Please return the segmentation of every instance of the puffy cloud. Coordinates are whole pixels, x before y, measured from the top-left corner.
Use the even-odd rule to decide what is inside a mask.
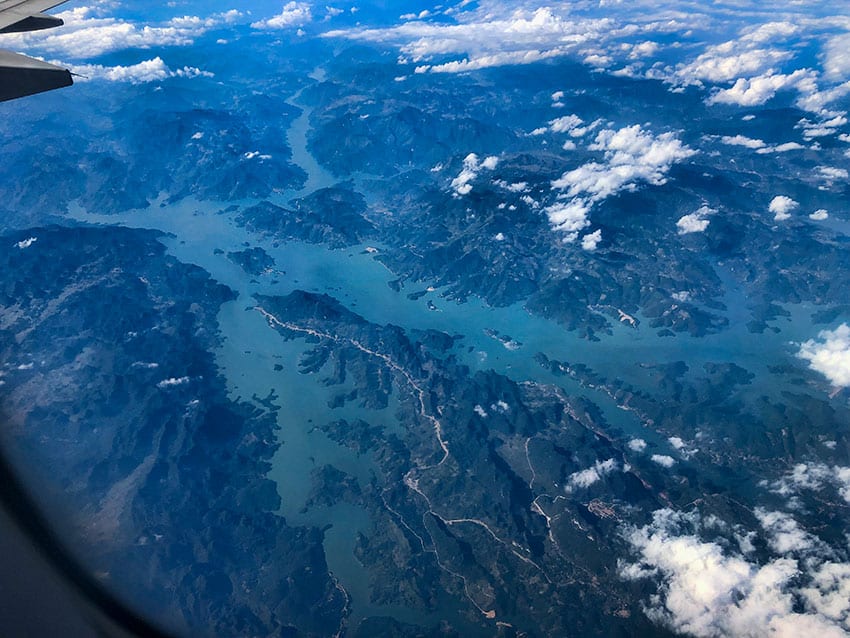
[[[787,21],[772,21],[753,27],[749,27],[744,30],[741,41],[747,43],[757,45],[768,43],[772,43],[778,40],[785,40],[800,33],[800,26],[794,23]]]
[[[798,356],[808,361],[810,368],[822,374],[834,385],[840,387],[850,387],[850,326],[843,322],[835,331],[825,330],[820,332],[817,340],[812,339],[801,344]]]
[[[620,574],[627,579],[656,578],[659,594],[650,598],[645,610],[650,618],[678,632],[701,637],[739,636],[744,637],[775,637],[818,636],[822,638],[845,637],[850,606],[846,593],[850,588],[850,565],[813,559],[805,563],[806,571],[802,570],[797,560],[783,555],[761,564],[751,562],[739,554],[726,550],[723,543],[702,540],[699,535],[700,523],[698,516],[663,509],[654,512],[652,524],[627,531],[626,538],[638,557],[638,563],[620,563]],[[774,540],[787,533],[787,519],[762,510],[761,514],[768,526]],[[801,541],[792,535],[791,547],[798,547]]]
[[[742,146],[751,149],[760,149],[765,147],[766,145],[764,141],[747,137],[742,135],[737,135],[733,136],[721,136],[721,142],[728,145],[733,145]]]
[[[710,220],[705,218],[715,212],[717,212],[707,206],[702,206],[695,212],[683,216],[678,220],[676,225],[678,230],[678,234],[682,235],[692,233],[704,232],[710,224]]]
[[[271,30],[287,29],[291,27],[297,27],[309,23],[312,19],[312,13],[310,4],[302,2],[291,1],[286,4],[280,13],[270,18],[252,23],[251,27],[256,29]]]
[[[214,75],[194,67],[185,67],[174,70],[170,69],[160,57],[157,57],[134,65],[124,66],[105,66],[93,64],[67,65],[72,72],[80,75],[82,80],[100,80],[112,82],[125,82],[136,84],[160,81],[175,77],[191,78],[200,77],[210,77]]]
[[[487,156],[481,163],[481,167],[488,170],[493,170],[498,166],[499,158],[495,156]]]
[[[33,236],[17,242],[14,244],[17,248],[22,250],[30,247],[36,242],[38,238]]]
[[[599,132],[589,150],[603,151],[606,163],[591,162],[566,173],[552,183],[553,188],[565,191],[568,197],[586,195],[593,201],[604,199],[624,189],[633,190],[640,181],[661,186],[666,180],[666,175],[673,163],[691,156],[694,152],[678,140],[673,133],[668,132],[655,136],[643,130],[639,124],[615,130],[607,129]]]
[[[824,209],[818,209],[809,215],[809,218],[815,221],[820,221],[828,219],[828,211]]]
[[[772,482],[762,481],[761,485],[768,487],[774,492],[780,495],[794,497],[804,490],[815,491],[821,491],[830,486],[837,490],[840,496],[850,504],[850,467],[830,466],[824,463],[798,463],[790,471],[780,478]]]
[[[157,387],[162,389],[170,387],[178,386],[187,384],[191,380],[186,376],[182,377],[176,378],[167,378],[161,381],[157,385]]]
[[[236,21],[242,14],[236,10],[215,14],[206,18],[191,16],[176,17],[158,26],[142,25],[110,17],[96,17],[91,7],[81,7],[71,11],[55,14],[66,22],[62,29],[5,36],[13,42],[17,39],[18,46],[31,48],[70,59],[83,59],[95,57],[111,52],[132,48],[148,48],[156,46],[189,46],[199,37],[210,30]]]
[[[773,146],[769,146],[756,150],[756,153],[760,154],[788,152],[794,150],[800,150],[806,147],[796,142],[786,142]]]
[[[581,244],[583,250],[591,252],[595,251],[602,238],[602,233],[601,229],[597,229],[597,230],[582,237]]]
[[[815,113],[820,113],[824,111],[828,105],[842,98],[850,93],[850,81],[840,84],[829,89],[822,90],[818,87],[814,73],[811,77],[804,79],[797,88],[801,93],[795,104],[802,109]]]
[[[678,234],[686,234],[704,232],[710,223],[710,220],[702,218],[697,213],[693,213],[682,216],[677,222]]]
[[[603,152],[605,163],[591,162],[567,172],[552,182],[552,189],[563,191],[561,197],[571,201],[558,201],[545,209],[551,223],[556,229],[566,233],[565,238],[569,242],[577,239],[579,231],[589,225],[588,216],[591,206],[622,190],[634,190],[641,181],[656,185],[666,183],[666,175],[673,163],[691,156],[694,152],[677,139],[673,133],[667,132],[656,136],[642,129],[639,124],[615,130],[606,129],[599,132],[589,149]]]
[[[528,191],[528,182],[519,182],[509,183],[503,180],[496,180],[492,183],[497,186],[506,190],[510,192],[517,193],[522,193]],[[498,158],[493,157],[494,161]],[[497,161],[493,166],[497,165]]]
[[[688,459],[699,450],[690,446],[680,437],[676,436],[672,436],[667,439],[671,446],[681,454],[686,459]]]
[[[768,511],[763,508],[756,508],[754,514],[769,536],[770,547],[777,552],[784,554],[811,549],[815,546],[813,537],[800,528],[798,524],[791,515],[782,512]]]
[[[850,175],[846,169],[826,166],[819,166],[817,169],[820,177],[830,182],[837,180],[847,180]]]
[[[671,468],[675,463],[675,459],[668,455],[653,454],[650,458],[652,462],[653,462],[666,468]]]
[[[844,627],[848,625],[847,619],[850,614],[850,565],[846,564],[826,562],[822,565],[812,574],[810,585],[801,589],[801,593],[806,599],[808,606],[837,624],[843,621]]]
[[[472,182],[478,175],[482,169],[491,170],[495,169],[499,160],[497,156],[488,156],[483,161],[479,160],[478,154],[470,153],[464,158],[461,172],[452,180],[450,186],[454,191],[456,196],[463,196],[468,194],[472,189]]]
[[[646,449],[647,445],[646,441],[640,438],[636,438],[629,441],[628,446],[632,451],[638,452],[642,452]]]
[[[708,104],[733,104],[743,106],[753,106],[763,104],[775,95],[777,91],[787,88],[798,87],[800,81],[810,76],[812,71],[806,70],[799,70],[789,74],[779,74],[769,73],[748,78],[739,77],[731,87],[717,90],[709,97]]]
[[[773,198],[770,203],[768,208],[769,212],[774,213],[774,221],[783,221],[790,218],[790,212],[797,209],[799,207],[799,203],[789,197],[782,195]]]
[[[586,488],[601,480],[605,476],[616,470],[618,466],[614,459],[609,459],[603,462],[598,461],[591,467],[572,474],[568,478],[564,490],[570,492],[577,488]]]
[[[820,137],[824,137],[834,135],[838,132],[838,127],[845,125],[848,120],[843,114],[830,112],[825,111],[822,117],[817,121],[811,121],[805,118],[800,120],[798,124],[795,128],[802,128],[804,137],[808,140]]]
[[[676,72],[676,79],[688,84],[697,83],[703,80],[714,82],[730,81],[749,75],[759,74],[788,59],[793,55],[787,50],[757,48],[749,49],[739,41],[730,41],[710,47],[692,62],[679,67]]]
[[[590,203],[583,199],[574,199],[569,202],[557,202],[549,206],[545,210],[550,222],[555,229],[565,233],[565,241],[574,241],[578,238],[578,233],[590,224],[588,217],[590,209]]]
[[[654,56],[658,52],[659,48],[658,43],[651,41],[644,41],[633,45],[632,45],[628,55],[629,59],[634,59]]]
[[[690,63],[681,64],[676,68],[672,80],[677,83],[701,85],[703,81],[722,83],[735,81],[737,86],[744,78],[758,76],[772,76],[774,68],[792,58],[794,54],[790,47],[779,48],[771,46],[798,33],[800,27],[790,22],[771,21],[754,27],[749,26],[744,29],[738,38],[710,46]],[[738,87],[737,92],[745,89],[744,85]],[[753,88],[753,90],[764,89],[760,85]],[[753,92],[749,99],[756,99]],[[734,92],[725,97],[730,99]]]
[[[329,6],[325,6],[325,10],[326,14],[324,20],[326,21],[344,13],[344,10],[336,7]]]
[[[822,111],[826,106],[850,92],[850,81],[821,91],[817,83],[823,79],[833,82],[847,78],[850,67],[846,38],[838,36],[829,39],[824,49],[824,76],[814,69],[804,68],[788,73],[777,72],[797,54],[793,46],[786,44],[778,48],[775,44],[788,42],[790,38],[799,38],[805,25],[812,35],[820,29],[830,29],[829,19],[819,21],[800,17],[797,21],[772,21],[753,27],[744,28],[738,38],[710,46],[692,61],[672,68],[650,70],[647,75],[671,82],[674,90],[683,85],[703,85],[704,81],[722,85],[731,82],[731,86],[717,87],[708,98],[707,102],[748,106],[763,104],[782,89],[796,90],[799,94],[796,104],[802,109],[817,113]],[[839,24],[846,27],[846,21]]]
[[[390,28],[341,30],[327,32],[326,37],[337,37],[398,45],[405,56],[415,63],[431,60],[435,56],[461,55],[465,57],[434,65],[420,64],[420,72],[455,73],[510,64],[528,64],[539,61],[578,53],[584,44],[610,39],[614,30],[614,21],[607,18],[580,18],[550,7],[541,7],[533,10],[519,9],[507,12],[495,9],[458,17],[465,21],[458,23],[432,23],[415,20]]]
[[[585,122],[575,114],[569,115],[557,118],[549,122],[549,130],[556,133],[561,133],[565,132],[574,137],[579,137],[583,135],[587,132],[587,128],[581,126]]]
[[[825,74],[828,78],[837,80],[846,79],[850,76],[850,33],[844,33],[832,37],[828,40],[823,49],[824,60],[823,65]]]

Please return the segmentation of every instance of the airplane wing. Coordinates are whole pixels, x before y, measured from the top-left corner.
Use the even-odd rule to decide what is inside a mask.
[[[7,51],[0,50],[0,102],[58,88],[69,86],[73,83],[71,74],[68,70],[45,62]],[[61,19],[42,13],[64,2],[66,0],[0,0],[0,34],[25,32],[55,27],[64,24]]]

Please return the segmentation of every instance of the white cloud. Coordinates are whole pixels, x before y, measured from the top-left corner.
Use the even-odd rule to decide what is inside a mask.
[[[591,206],[622,190],[633,190],[643,181],[657,186],[666,183],[666,175],[674,163],[695,154],[670,132],[655,135],[642,129],[639,124],[615,130],[606,129],[599,132],[588,150],[602,151],[605,162],[590,162],[568,172],[552,182],[552,189],[563,191],[560,197],[569,198],[568,202],[559,201],[545,209],[550,221],[556,229],[564,232],[566,241],[574,241],[578,236],[578,232],[589,225],[588,216]]]
[[[651,457],[651,461],[666,468],[671,468],[675,463],[675,459],[668,455],[653,454]]]
[[[564,132],[572,134],[572,132],[579,128],[584,122],[581,118],[574,114],[573,114],[557,118],[549,122],[549,130],[556,133],[560,133]],[[586,129],[582,129],[582,136],[586,131]],[[575,135],[576,138],[581,135]]]
[[[820,90],[817,84],[814,73],[810,78],[806,79],[797,87],[801,92],[795,104],[802,109],[815,113],[819,113],[825,110],[826,106],[850,93],[850,81],[840,84],[829,89]]]
[[[577,488],[586,488],[601,480],[605,476],[616,470],[618,466],[614,459],[609,459],[603,462],[598,461],[591,467],[572,474],[568,478],[567,483],[564,488],[566,492],[570,492]]]
[[[159,367],[159,363],[153,362],[135,361],[131,366],[132,368],[137,369],[156,369]]]
[[[681,454],[686,459],[688,459],[699,450],[690,446],[680,437],[676,436],[672,436],[667,439],[671,446]]]
[[[301,26],[312,21],[312,14],[311,7],[308,3],[291,1],[286,4],[280,13],[270,18],[252,23],[251,27],[256,29],[267,30],[273,30],[286,29]]]
[[[569,10],[543,7],[532,10],[518,9],[506,12],[501,7],[457,17],[460,23],[434,23],[415,20],[390,28],[341,30],[328,32],[326,37],[337,37],[398,45],[405,57],[415,63],[428,62],[437,56],[464,56],[457,59],[437,64],[420,64],[421,72],[441,73],[455,73],[511,64],[526,64],[571,54],[577,54],[583,45],[610,39],[614,30],[614,21],[607,18],[581,18],[569,14]],[[593,57],[589,62],[598,61]]]
[[[844,323],[833,331],[827,330],[821,331],[818,336],[818,340],[809,340],[801,344],[798,356],[803,359],[809,361],[809,367],[825,376],[832,384],[838,387],[850,387],[850,326]]]
[[[769,536],[769,544],[774,551],[783,554],[811,549],[815,546],[814,538],[799,527],[797,523],[790,514],[774,511],[769,511],[763,508],[757,507],[754,512],[757,519]]]
[[[796,142],[786,142],[773,146],[769,146],[756,150],[756,153],[760,154],[788,152],[794,150],[800,150],[805,148],[803,145]]]
[[[752,149],[757,149],[764,148],[766,145],[764,141],[747,137],[742,135],[737,135],[733,136],[721,136],[721,142],[728,145],[734,145],[741,146]]]
[[[805,28],[809,30],[806,35],[813,35],[820,30],[834,30],[835,26],[847,27],[846,21],[830,24],[830,19],[810,19],[799,16],[794,19],[768,22],[760,25],[745,27],[737,38],[707,48],[691,62],[678,65],[674,68],[650,69],[646,77],[655,77],[672,83],[674,92],[684,85],[703,86],[704,82],[733,85],[716,87],[707,102],[749,106],[763,104],[782,89],[796,90],[799,94],[796,105],[803,109],[818,113],[831,103],[850,92],[850,81],[821,91],[818,84],[823,78],[833,83],[847,78],[850,60],[847,53],[846,38],[838,36],[827,41],[823,57],[824,75],[811,68],[802,68],[786,74],[778,71],[798,54],[789,38],[799,39]]]
[[[37,241],[37,237],[33,236],[26,239],[16,242],[15,245],[18,249],[25,249],[31,246]]]
[[[268,154],[264,154],[259,151],[251,151],[243,153],[243,158],[246,160],[251,160],[256,159],[263,160],[267,160],[272,158],[272,156]]]
[[[799,203],[789,197],[782,195],[773,198],[770,203],[768,208],[769,212],[774,213],[774,221],[783,221],[790,218],[790,212],[797,209],[799,207]]]
[[[801,119],[795,128],[802,128],[804,137],[807,140],[834,135],[838,132],[838,127],[847,124],[847,119],[843,114],[827,111],[823,111],[818,121],[813,122],[806,118]]]
[[[729,41],[710,47],[692,62],[679,67],[676,72],[676,76],[679,81],[690,84],[704,80],[712,82],[722,82],[734,80],[746,75],[758,74],[791,57],[792,53],[787,50],[756,48],[748,49],[739,41]]]
[[[789,74],[779,74],[769,73],[748,78],[739,77],[730,88],[716,90],[707,100],[709,104],[733,104],[743,106],[753,106],[763,104],[775,95],[777,91],[787,88],[793,88],[798,86],[801,80],[811,76],[811,72],[807,70],[799,70]]]
[[[463,160],[461,172],[452,180],[450,185],[456,196],[463,196],[468,194],[472,189],[472,182],[478,175],[482,169],[490,170],[494,170],[498,164],[499,158],[495,156],[488,156],[482,162],[476,153],[469,153]]]
[[[826,220],[829,216],[827,210],[823,209],[819,209],[809,214],[809,218],[813,220],[818,221]]]
[[[836,80],[846,80],[850,74],[850,33],[845,33],[831,37],[823,48],[824,61],[823,66],[826,77]]]
[[[581,244],[583,250],[591,252],[595,251],[602,238],[602,233],[601,229],[597,229],[597,230],[582,237]]]
[[[681,217],[676,223],[678,234],[682,235],[687,234],[704,232],[710,224],[710,220],[705,218],[716,212],[707,206],[701,206],[698,210],[693,213],[687,214]]]
[[[659,46],[657,42],[649,41],[644,41],[633,45],[632,45],[628,55],[629,59],[635,59],[655,56],[659,49]]]
[[[200,77],[212,77],[213,74],[194,67],[185,67],[174,70],[170,69],[160,57],[157,57],[134,65],[124,66],[105,66],[93,64],[75,64],[67,65],[71,71],[80,75],[82,80],[100,80],[112,82],[128,82],[134,84],[153,82],[175,77],[191,78]]]
[[[646,441],[640,438],[636,438],[629,441],[628,446],[630,449],[636,452],[642,452],[646,449],[647,445]]]
[[[565,241],[574,241],[578,238],[578,233],[590,224],[588,217],[590,210],[590,206],[589,202],[583,199],[574,199],[569,202],[556,202],[545,209],[550,222],[555,229],[565,233]]]
[[[682,216],[677,222],[678,234],[684,234],[704,232],[710,224],[710,220],[701,217],[695,213]]]
[[[847,625],[850,602],[844,592],[850,591],[850,565],[814,559],[806,563],[804,572],[797,560],[783,555],[761,564],[750,562],[740,554],[729,551],[720,542],[706,542],[699,537],[700,525],[698,516],[664,509],[654,512],[652,524],[628,531],[626,538],[638,556],[638,563],[620,563],[621,576],[628,579],[656,578],[659,592],[650,598],[645,609],[649,618],[678,632],[700,637],[717,638],[723,636],[791,638],[806,636],[836,638],[847,635]],[[772,534],[786,534],[787,521],[780,516],[777,523],[768,512],[762,512]],[[792,548],[799,547],[802,542],[792,534],[788,541]]]
[[[823,463],[798,463],[787,474],[772,482],[763,481],[761,484],[768,487],[774,492],[783,496],[793,497],[803,490],[822,491],[828,486],[835,488],[843,499],[850,503],[850,467],[830,466]]]
[[[540,205],[534,198],[529,195],[524,195],[519,199],[524,203],[533,209],[538,209]]]
[[[820,177],[828,181],[841,180],[846,180],[850,177],[850,173],[846,169],[827,166],[819,166],[817,169]]]
[[[519,182],[509,183],[503,180],[494,180],[493,184],[510,192],[515,193],[524,193],[529,190],[527,182]]]
[[[758,45],[758,44],[773,43],[779,40],[785,40],[792,36],[797,35],[800,31],[800,27],[796,24],[786,21],[772,21],[753,27],[748,27],[744,29],[741,41]]]
[[[554,189],[564,190],[569,197],[588,195],[594,202],[606,198],[623,189],[633,190],[638,183],[644,181],[657,186],[666,182],[666,175],[673,163],[691,156],[694,152],[678,140],[673,133],[667,132],[656,136],[643,130],[639,124],[615,130],[610,128],[599,132],[594,143],[589,146],[590,150],[603,151],[606,164],[593,162],[566,173],[552,183]]]
[[[330,6],[325,6],[325,13],[326,11],[325,19],[326,21],[344,13],[344,10],[342,9]]]
[[[177,386],[182,385],[189,383],[189,377],[186,376],[178,378],[168,378],[161,381],[157,384],[157,388],[164,388]]]
[[[495,156],[487,156],[481,163],[481,167],[488,170],[493,170],[498,166],[499,158]]]
[[[32,47],[36,50],[76,60],[96,57],[111,52],[132,48],[148,48],[156,46],[187,46],[193,44],[197,38],[212,29],[235,22],[243,14],[234,10],[204,18],[193,16],[176,17],[160,25],[140,25],[116,18],[92,16],[94,9],[90,7],[82,7],[56,15],[66,21],[63,29],[6,36],[8,42],[17,42],[20,47]]]

